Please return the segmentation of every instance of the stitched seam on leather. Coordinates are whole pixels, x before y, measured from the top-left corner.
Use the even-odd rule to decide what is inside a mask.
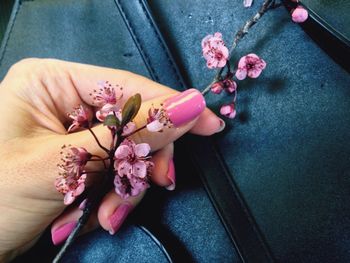
[[[121,13],[122,12],[125,19],[125,23],[126,23],[133,38],[136,43],[136,45],[138,48],[141,54],[141,55],[145,61],[145,62],[148,67],[147,67],[150,72],[151,76],[153,76],[154,80],[158,81],[159,79],[159,78],[154,69],[151,62],[150,58],[145,51],[138,37],[136,36],[135,31],[127,16],[125,11],[124,10],[122,5],[119,0],[116,0],[116,3],[117,1],[120,8]]]
[[[184,88],[180,77],[172,61],[169,56],[167,49],[165,47],[161,37],[155,27],[146,9],[142,1],[143,0],[139,0],[139,2],[146,17],[157,38],[160,45],[164,52],[168,62],[170,65],[170,66],[175,74],[177,80],[180,85],[180,86]]]
[[[8,45],[9,40],[14,27],[15,22],[17,17],[17,15],[21,6],[20,2],[18,1],[17,0],[14,4],[8,24],[7,30],[5,31],[4,38],[0,47],[0,66],[1,66],[3,59],[5,55],[6,49]]]

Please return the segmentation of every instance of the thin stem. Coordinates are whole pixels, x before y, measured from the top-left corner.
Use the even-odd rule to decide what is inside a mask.
[[[57,255],[56,256],[53,261],[53,263],[55,263],[59,262],[62,258],[64,254],[68,248],[72,243],[75,239],[80,231],[87,221],[90,215],[92,206],[93,204],[89,202],[88,202],[85,208],[84,207],[83,215],[80,217],[76,226],[71,233]]]
[[[109,156],[108,156],[104,158],[98,155],[96,155],[92,154],[91,157],[95,157],[99,159],[100,160],[108,160],[109,158]]]
[[[212,82],[201,92],[204,97],[209,91],[210,91],[211,87],[215,82],[219,81],[224,68],[219,68],[221,69],[217,70],[217,73],[214,78]]]
[[[101,174],[101,172],[106,172],[103,170],[100,170],[96,171],[87,171],[84,173],[89,174],[93,173],[97,174]]]
[[[53,263],[56,263],[60,261],[67,250],[76,238],[80,231],[84,226],[88,220],[94,208],[100,203],[102,199],[107,193],[110,189],[110,185],[112,184],[113,176],[114,176],[113,157],[114,153],[109,155],[110,164],[108,171],[108,175],[104,177],[102,184],[92,192],[90,193],[90,197],[87,198],[87,202],[82,215],[79,219],[77,225],[73,230],[56,256],[53,261]]]
[[[103,146],[102,146],[97,137],[91,128],[88,128],[88,129],[95,139],[100,148],[103,149],[109,156],[110,151],[106,148]]]
[[[131,133],[125,136],[121,136],[125,138],[126,138],[132,135],[133,135],[138,132],[146,128],[147,126],[147,124],[137,129]]]
[[[87,160],[90,161],[104,161],[109,159],[109,157],[107,158],[93,159]]]
[[[242,28],[237,32],[235,36],[231,47],[229,53],[229,58],[231,58],[233,51],[236,47],[237,46],[239,41],[246,35],[251,27],[255,25],[262,16],[268,11],[271,4],[272,3],[275,1],[271,0],[265,0],[262,5],[258,12],[250,19],[247,21],[246,22]]]
[[[236,47],[237,46],[239,41],[246,35],[251,27],[256,24],[261,17],[268,11],[274,1],[275,0],[265,0],[262,5],[258,12],[250,19],[246,22],[242,28],[235,34],[233,42],[231,47],[229,51],[229,56],[228,61],[229,61],[232,55],[233,51]],[[216,82],[221,79],[221,75],[223,71],[224,68],[219,68],[221,69],[218,69],[216,74],[214,78],[210,84],[202,91],[202,95],[204,96],[209,92],[212,85]]]

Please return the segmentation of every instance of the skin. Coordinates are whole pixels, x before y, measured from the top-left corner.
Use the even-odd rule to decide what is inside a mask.
[[[58,173],[57,164],[60,158],[60,147],[65,144],[85,147],[90,153],[104,155],[87,131],[83,131],[67,134],[66,130],[70,123],[66,114],[79,104],[83,104],[93,112],[92,100],[89,93],[97,87],[98,81],[107,80],[111,83],[123,86],[124,100],[136,93],[140,93],[144,102],[136,119],[137,126],[144,124],[148,109],[152,103],[159,104],[166,98],[176,93],[176,91],[138,75],[125,71],[80,64],[50,59],[25,59],[12,66],[0,85],[0,121],[2,125],[0,131],[0,235],[0,262],[7,262],[32,247],[44,230],[53,222],[52,229],[54,230],[66,223],[79,218],[81,212],[74,204],[68,208],[63,204],[63,196],[56,191],[53,183]],[[171,183],[167,176],[168,164],[173,154],[173,141],[189,131],[196,134],[206,136],[218,132],[222,127],[222,121],[207,108],[198,118],[178,128],[155,134],[145,130],[132,137],[137,142],[146,142],[151,145],[155,167],[152,179],[157,185],[166,186]],[[98,209],[91,217],[83,233],[100,226],[109,231],[108,219],[116,208],[124,201],[136,206],[144,194],[123,200],[112,191],[106,195]],[[93,128],[103,145],[109,145],[109,132],[105,127],[98,125]],[[97,169],[101,166],[95,161],[90,169]]]

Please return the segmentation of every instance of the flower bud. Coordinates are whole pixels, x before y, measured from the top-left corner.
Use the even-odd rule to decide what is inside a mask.
[[[220,94],[223,90],[224,89],[224,85],[222,81],[217,81],[219,82],[215,82],[211,87],[211,91],[216,94]]]
[[[223,81],[224,87],[225,88],[227,92],[231,93],[235,92],[236,88],[237,90],[237,85],[235,81],[231,79],[226,79]]]
[[[235,106],[234,103],[230,103],[232,104],[224,105],[222,106],[220,110],[220,114],[221,114],[227,117],[232,119],[235,118],[236,114]]]
[[[308,16],[308,11],[306,9],[299,5],[293,10],[291,15],[292,17],[293,22],[297,23],[301,23],[307,20]]]

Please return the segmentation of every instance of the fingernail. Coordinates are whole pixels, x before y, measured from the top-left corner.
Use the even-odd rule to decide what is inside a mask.
[[[58,245],[64,242],[68,237],[76,226],[77,225],[77,221],[73,221],[65,224],[61,226],[54,231],[51,232],[53,244],[56,245]]]
[[[219,128],[217,132],[218,133],[224,130],[226,125],[224,121],[225,120],[223,120],[219,118]]]
[[[166,189],[171,191],[175,189],[176,183],[175,167],[174,164],[173,159],[171,159],[169,160],[167,176],[171,182],[171,184],[170,185],[166,187]]]
[[[205,109],[206,105],[205,100],[202,94],[198,90],[194,89],[189,89],[168,99],[164,101],[164,108],[166,111],[171,122],[177,127],[190,121],[194,119]]]
[[[109,233],[112,235],[116,233],[121,226],[125,219],[132,209],[133,208],[130,204],[126,203],[124,203],[119,206],[110,217],[109,220],[110,228]]]

